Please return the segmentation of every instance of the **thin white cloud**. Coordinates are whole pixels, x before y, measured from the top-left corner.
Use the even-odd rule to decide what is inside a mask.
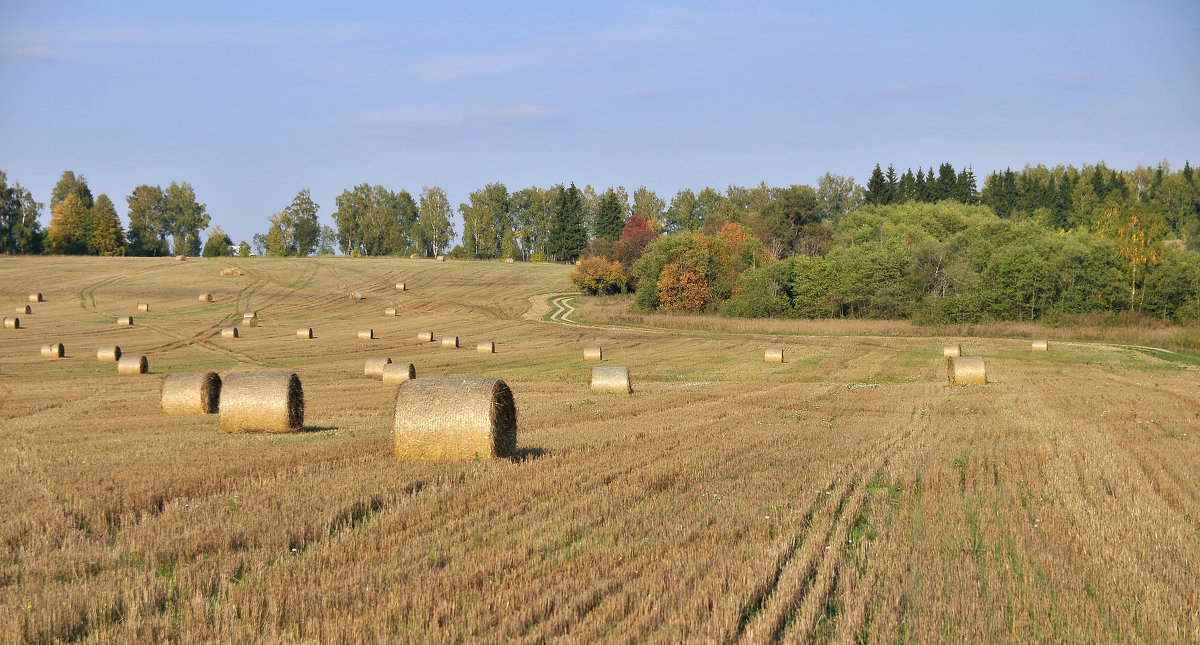
[[[1099,77],[1095,74],[1090,72],[1077,72],[1059,76],[1048,77],[1044,80],[1050,85],[1067,86],[1083,86],[1095,84],[1099,81]]]
[[[950,91],[957,91],[962,89],[962,83],[955,81],[927,81],[916,85],[900,84],[895,85],[885,91],[887,95],[894,96],[908,96]]]
[[[633,87],[624,91],[621,96],[625,98],[644,98],[656,96],[660,93],[658,90],[653,88]]]
[[[44,45],[35,45],[4,52],[3,55],[6,58],[11,58],[31,60],[67,60],[67,56],[55,51]]]
[[[561,119],[566,114],[557,108],[541,105],[518,105],[465,111],[450,109],[379,108],[363,111],[356,120],[359,124],[373,129],[412,134],[461,131],[485,131],[499,128],[544,123]]]

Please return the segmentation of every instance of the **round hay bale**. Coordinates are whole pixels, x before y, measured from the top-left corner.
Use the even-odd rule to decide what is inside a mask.
[[[947,375],[950,386],[969,385],[983,385],[987,383],[985,366],[983,356],[971,356],[969,357],[947,357]]]
[[[438,255],[437,257],[436,255],[436,261],[441,262],[445,262],[446,260],[446,256],[442,255]]]
[[[380,376],[384,384],[397,384],[412,379],[416,378],[415,366],[411,363],[388,363],[382,366],[382,370]]]
[[[101,362],[118,362],[122,355],[120,347],[113,345],[99,347],[97,351],[97,360]]]
[[[398,291],[405,291],[406,289],[406,283],[404,282],[397,282],[395,285],[395,289]]]
[[[203,293],[199,295],[198,300],[201,302],[213,302],[213,297],[211,293]]]
[[[277,432],[293,431],[302,427],[304,420],[304,401],[301,382],[294,372],[277,373],[235,373],[227,375],[223,381],[219,398],[219,410],[222,432],[256,431]]]
[[[365,360],[364,375],[376,378],[380,378],[386,365],[391,364],[391,359],[388,357],[372,357]]]
[[[420,259],[421,256],[419,254],[415,254],[415,253],[410,255],[410,259]]]
[[[16,313],[21,314],[31,314],[32,310],[31,306],[27,305],[24,305],[16,307]]]
[[[173,415],[190,414],[213,414],[219,410],[219,400],[221,388],[221,378],[214,372],[203,373],[168,375],[162,383],[161,396],[161,407],[163,414]]]
[[[584,360],[587,361],[603,361],[603,356],[602,347],[598,346],[592,346],[590,347],[585,347],[583,352]]]
[[[231,269],[227,268],[223,268],[219,271],[221,276],[226,276],[231,275]]]
[[[42,293],[38,292],[29,295],[28,298],[30,303],[38,303],[43,302],[43,297]]]
[[[764,353],[764,362],[784,363],[784,350],[781,348],[767,348]]]
[[[511,457],[515,452],[517,439],[517,412],[511,391],[503,380],[491,378],[440,378],[408,380],[400,384],[397,393],[393,431],[394,456],[398,460],[455,460]]]
[[[943,349],[943,356],[947,358],[956,357],[962,357],[962,352],[961,345],[957,344],[946,344]]]
[[[255,327],[259,326],[259,319],[255,313],[247,313],[243,315],[242,326]]]
[[[417,334],[419,342],[434,342],[434,335],[432,331],[421,331]]]
[[[240,334],[237,327],[226,327],[221,329],[221,338],[238,338]]]
[[[357,333],[357,338],[360,340],[371,340],[375,338],[373,333],[373,329],[360,329]]]
[[[385,309],[385,316],[393,317],[398,316],[398,309],[395,307],[389,307]]]
[[[477,353],[486,354],[491,354],[495,353],[495,343],[492,341],[479,341],[476,348]]]
[[[1036,352],[1048,352],[1048,340],[1036,340],[1032,342],[1031,351]]]
[[[149,312],[149,303],[137,303],[137,311],[140,313],[144,313]]]
[[[598,393],[631,394],[632,388],[627,367],[598,367],[591,367],[589,382],[590,391]]]
[[[507,264],[514,264],[515,262],[516,261],[512,258],[507,258],[503,261]]]
[[[17,317],[4,317],[4,328],[9,329],[20,329],[20,319]]]
[[[364,300],[363,294],[359,291],[353,291],[350,295],[350,300]]]
[[[177,255],[175,260],[182,262],[182,261],[186,261],[187,257],[186,255]]]
[[[141,355],[123,355],[117,362],[117,369],[119,374],[144,374],[148,372],[148,362],[146,357]]]
[[[129,327],[134,325],[132,316],[122,316],[117,318],[117,326]]]
[[[42,358],[62,358],[65,354],[65,349],[62,343],[46,343],[41,346],[41,350],[40,350]]]
[[[313,331],[311,327],[304,327],[297,329],[296,334],[297,339],[313,339]]]
[[[443,335],[441,342],[441,347],[446,348],[459,348],[458,336],[447,336]]]

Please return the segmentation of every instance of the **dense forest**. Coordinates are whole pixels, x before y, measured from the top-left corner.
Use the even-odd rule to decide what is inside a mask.
[[[588,293],[633,292],[635,306],[644,311],[708,311],[740,316],[909,318],[921,322],[971,322],[997,320],[1044,320],[1058,316],[1136,311],[1173,321],[1200,317],[1200,180],[1189,164],[1174,171],[1166,163],[1119,172],[1103,165],[1036,167],[989,173],[980,189],[973,169],[944,164],[902,172],[876,165],[864,187],[851,178],[826,173],[813,185],[683,189],[667,201],[648,188],[578,188],[574,183],[509,191],[501,182],[475,190],[456,208],[463,225],[459,236],[452,221],[455,210],[441,187],[423,187],[417,195],[365,183],[343,191],[335,200],[334,227],[319,224],[319,207],[305,188],[282,210],[267,216],[267,232],[252,236],[258,254],[284,256],[339,253],[352,256],[420,255],[573,262],[572,280]],[[93,197],[84,177],[66,170],[50,196],[50,224],[43,230],[39,221],[43,205],[0,170],[0,252],[111,255],[250,255],[251,243],[236,244],[216,225],[200,240],[211,219],[188,182],[137,186],[127,197],[127,231],[107,194]]]

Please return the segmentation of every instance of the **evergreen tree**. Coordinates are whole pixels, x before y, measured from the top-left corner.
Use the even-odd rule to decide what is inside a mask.
[[[885,198],[882,204],[890,204],[899,201],[899,194],[898,177],[893,165],[890,163],[885,176],[886,190],[884,194]]]
[[[914,197],[916,201],[927,202],[927,190],[925,173],[923,168],[919,167],[915,178],[914,187]]]
[[[569,188],[564,190],[559,186],[561,197],[557,199],[550,235],[548,250],[553,258],[559,261],[572,262],[579,258],[588,241],[584,222],[582,196],[572,181]]]
[[[593,237],[608,240],[614,242],[620,237],[624,223],[624,211],[614,190],[610,188],[600,199],[593,225]]]
[[[120,220],[113,203],[107,195],[102,193],[96,199],[91,214],[92,229],[89,245],[89,252],[103,256],[114,256],[125,255],[125,237]]]
[[[1194,184],[1194,174],[1193,169],[1190,165],[1190,161],[1185,161],[1185,164],[1182,170],[1182,178],[1190,184]]]
[[[955,194],[957,175],[953,167],[950,163],[946,162],[939,166],[938,175],[935,190],[935,200],[939,201],[947,199],[953,199]]]
[[[51,211],[64,201],[68,194],[74,194],[78,196],[84,208],[89,211],[94,205],[94,200],[86,179],[82,174],[76,175],[73,171],[67,170],[62,175],[52,191],[50,205]]]
[[[230,237],[218,225],[211,228],[208,237],[204,245],[202,252],[202,257],[227,257],[231,255],[233,243]]]
[[[902,202],[900,203],[916,199],[916,179],[910,167],[900,178],[896,202]]]
[[[866,190],[864,196],[864,203],[872,205],[881,205],[887,203],[886,199],[888,188],[887,183],[880,165],[876,164],[867,183]]]

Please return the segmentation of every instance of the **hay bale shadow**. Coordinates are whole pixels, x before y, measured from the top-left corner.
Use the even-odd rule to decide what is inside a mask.
[[[523,463],[541,458],[547,454],[547,451],[541,448],[533,447],[526,447],[524,448],[518,448],[514,453],[510,459],[515,463]]]

